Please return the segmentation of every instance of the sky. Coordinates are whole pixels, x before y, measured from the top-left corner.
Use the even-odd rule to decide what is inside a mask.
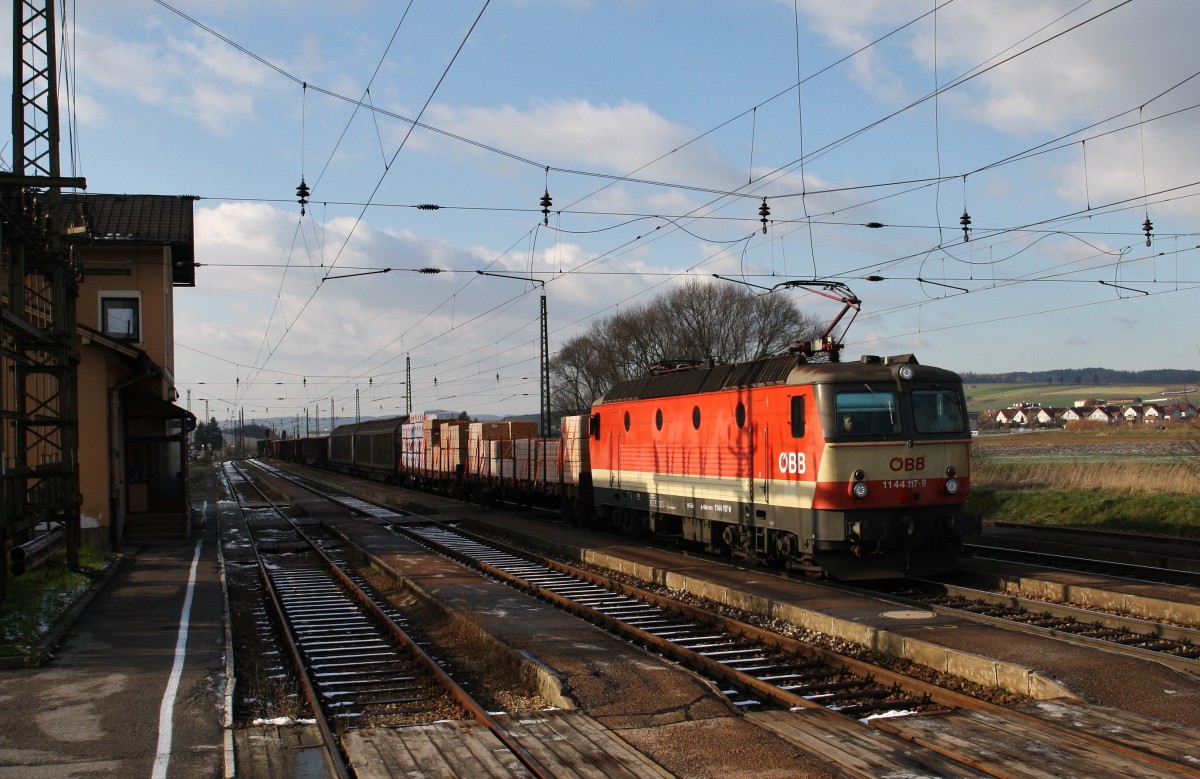
[[[1194,0],[466,0],[311,2],[307,0],[112,0],[68,5],[60,36],[64,175],[86,176],[89,192],[195,196],[196,286],[175,291],[176,387],[198,416],[293,419],[295,427],[405,412],[408,365],[413,407],[499,415],[537,413],[540,299],[545,294],[550,355],[591,324],[692,279],[765,291],[788,280],[835,280],[861,299],[861,313],[844,329],[844,357],[914,353],[920,361],[964,373],[1094,367],[1133,370],[1200,366],[1200,141],[1200,59],[1194,54],[1200,7]],[[841,304],[800,288],[778,288],[804,311],[832,321]],[[295,193],[302,179],[311,191],[303,211]]]

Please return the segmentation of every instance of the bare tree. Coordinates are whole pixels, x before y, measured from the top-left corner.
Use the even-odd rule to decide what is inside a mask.
[[[646,374],[650,366],[658,362],[692,360],[726,363],[758,359],[783,352],[793,341],[810,339],[821,332],[820,322],[812,315],[803,314],[786,295],[758,295],[743,287],[693,279],[643,305],[630,307],[607,319],[594,321],[586,333],[566,342],[551,362],[552,406],[564,412],[578,413],[590,407],[592,400],[616,383]]]

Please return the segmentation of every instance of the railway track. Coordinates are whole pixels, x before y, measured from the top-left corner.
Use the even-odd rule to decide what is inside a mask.
[[[937,582],[910,579],[901,584],[885,584],[869,592],[883,595],[899,605],[923,608],[937,613],[967,615],[973,619],[1029,633],[1048,636],[1071,643],[1158,662],[1200,678],[1200,630],[1153,621]]]
[[[547,601],[572,601],[563,607],[615,632],[619,630],[664,656],[705,673],[742,708],[750,718],[824,757],[852,776],[908,775],[971,777],[989,776],[1200,777],[1194,763],[1194,733],[1160,724],[1152,737],[1137,720],[1124,720],[1104,710],[1075,705],[1044,717],[1035,712],[1006,709],[896,675],[863,662],[850,669],[900,693],[887,706],[905,699],[929,704],[919,715],[867,718],[873,703],[830,697],[827,706],[818,701],[826,691],[813,689],[813,699],[784,690],[795,680],[760,678],[794,673],[795,667],[778,661],[805,654],[834,655],[744,623],[728,622],[713,612],[512,548],[491,539],[470,536],[457,529],[373,510],[373,521],[414,536],[457,559],[473,558],[475,568]],[[676,634],[684,639],[679,646],[645,628]],[[830,656],[831,668],[842,661]]]
[[[856,718],[889,713],[944,710],[970,699],[936,687],[691,605],[625,584],[609,577],[535,555],[426,519],[420,525],[400,524],[407,516],[374,506],[364,511],[358,498],[347,501],[323,485],[256,463],[271,472],[363,513],[384,523],[395,533],[459,561],[712,678],[734,705],[747,711],[769,705],[785,708],[821,708]]]
[[[1156,583],[1200,587],[1200,540],[1141,535],[1093,528],[1061,527],[995,522],[985,534],[965,544],[965,551],[977,558],[1023,563],[1054,569],[1110,575]]]
[[[879,669],[848,661],[727,618],[625,585],[606,577],[542,559],[535,559],[516,551],[443,526],[393,527],[395,531],[605,628],[718,680],[723,693],[739,708],[756,709],[768,702],[783,707],[823,707],[855,718],[904,711],[928,711],[944,708],[933,701],[932,690],[923,686],[915,688],[896,675],[878,681]]]
[[[535,778],[553,776],[402,630],[403,617],[360,578],[340,553],[341,542],[306,533],[260,491],[261,500],[271,508],[272,517],[243,520],[284,643],[323,738],[335,773],[347,779],[354,775],[341,750],[339,733],[368,724],[393,725],[470,717],[486,726]],[[224,472],[232,493],[241,505],[248,491],[257,489],[234,464],[225,464]]]

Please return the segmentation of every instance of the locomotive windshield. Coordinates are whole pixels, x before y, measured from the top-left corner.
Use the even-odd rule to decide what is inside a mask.
[[[844,390],[836,393],[834,403],[836,433],[841,436],[886,436],[904,433],[917,434],[962,433],[966,428],[966,416],[962,397],[957,390],[934,387],[927,389],[915,389],[903,394],[894,390],[876,389],[868,385],[860,385],[864,389]]]
[[[928,433],[963,432],[965,423],[961,401],[956,392],[942,389],[914,390],[911,394],[915,428],[917,433]]]
[[[901,424],[897,392],[887,390],[874,391],[868,387],[866,391],[845,391],[837,393],[835,404],[835,417],[838,432],[843,435],[887,435],[901,432]]]

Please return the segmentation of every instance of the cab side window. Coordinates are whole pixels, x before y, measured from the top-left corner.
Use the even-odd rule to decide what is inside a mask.
[[[805,405],[803,396],[793,396],[791,399],[791,433],[794,438],[803,438],[805,431]]]

